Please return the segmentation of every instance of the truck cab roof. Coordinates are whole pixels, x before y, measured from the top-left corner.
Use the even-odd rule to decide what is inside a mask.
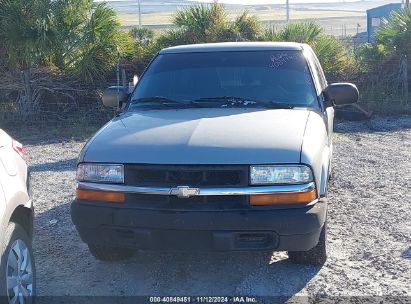
[[[167,54],[190,53],[215,52],[222,52],[245,51],[271,51],[269,50],[284,51],[303,50],[304,44],[292,42],[227,42],[223,43],[219,43],[197,44],[177,46],[164,49],[160,51],[160,54]]]

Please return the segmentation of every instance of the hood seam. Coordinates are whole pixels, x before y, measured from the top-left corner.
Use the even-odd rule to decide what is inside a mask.
[[[300,153],[299,163],[303,162],[302,161],[302,149],[304,144],[305,134],[307,129],[309,118],[311,114],[311,111],[309,111],[307,117],[306,123],[304,129],[302,140],[301,142]]]

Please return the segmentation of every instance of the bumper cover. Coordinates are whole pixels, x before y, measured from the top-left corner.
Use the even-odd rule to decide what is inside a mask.
[[[327,207],[327,200],[321,200],[313,206],[289,209],[275,209],[236,211],[177,211],[149,210],[134,208],[114,207],[107,204],[75,201],[71,205],[72,220],[84,242],[106,246],[147,250],[178,250],[225,251],[272,250],[303,251],[311,249],[317,244],[322,227],[326,219]]]

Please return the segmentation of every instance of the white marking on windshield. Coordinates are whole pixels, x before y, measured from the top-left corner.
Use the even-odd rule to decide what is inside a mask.
[[[291,60],[295,59],[293,58],[295,57],[285,52],[274,55],[273,54],[270,58],[271,62],[270,64],[270,68],[272,68],[276,69],[282,66]]]

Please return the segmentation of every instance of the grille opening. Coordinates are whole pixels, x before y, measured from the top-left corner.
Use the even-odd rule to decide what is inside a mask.
[[[166,181],[167,179],[166,172],[150,170],[137,170],[134,172],[134,179],[136,179],[138,181],[144,181],[148,182],[157,181]]]
[[[248,185],[248,166],[234,165],[236,166],[226,165],[169,165],[125,165],[125,181],[127,185],[142,186],[156,186],[173,187],[180,186],[203,187],[239,187]]]
[[[186,184],[190,184],[194,183],[195,184],[199,184],[206,179],[201,171],[192,171],[194,172],[188,171],[169,171],[169,180],[170,182],[182,185]]]
[[[224,171],[222,172],[208,172],[207,175],[207,182],[206,184],[210,183],[211,184],[220,182],[221,185],[236,185],[241,183],[241,175],[236,171]]]

